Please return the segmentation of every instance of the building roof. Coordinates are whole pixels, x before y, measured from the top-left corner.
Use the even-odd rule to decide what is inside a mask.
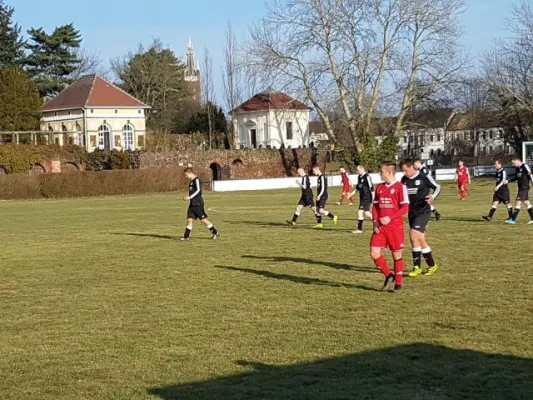
[[[448,129],[451,131],[468,131],[482,129],[499,128],[501,124],[501,121],[499,113],[493,112],[480,111],[476,112],[456,114],[452,120]]]
[[[311,110],[311,108],[304,104],[281,92],[269,91],[265,91],[255,95],[230,112],[230,113],[256,111],[275,110]]]
[[[95,107],[120,107],[143,108],[150,108],[113,84],[96,75],[88,75],[80,78],[63,90],[59,95],[45,103],[43,107],[43,111],[49,111]]]
[[[417,110],[408,112],[404,120],[404,124],[407,129],[427,129],[446,128],[450,122],[450,119],[455,115],[455,111],[453,109],[443,108],[441,109]]]
[[[326,133],[326,131],[324,125],[322,121],[310,121],[309,124],[309,129],[311,134],[317,134]]]

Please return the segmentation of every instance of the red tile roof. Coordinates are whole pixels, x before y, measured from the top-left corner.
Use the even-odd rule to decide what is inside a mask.
[[[94,75],[89,75],[80,78],[62,91],[59,95],[45,103],[43,107],[43,111],[47,111],[93,107],[121,107],[144,108],[150,108],[113,84],[98,76]]]
[[[311,108],[304,104],[281,92],[267,91],[257,94],[233,110],[232,109],[231,113],[251,111],[278,110],[311,110]]]
[[[316,134],[325,133],[326,131],[324,125],[322,121],[310,121],[309,124],[310,133],[312,134]]]

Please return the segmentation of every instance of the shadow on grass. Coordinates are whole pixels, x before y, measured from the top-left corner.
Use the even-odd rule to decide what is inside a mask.
[[[446,221],[463,222],[467,222],[472,223],[470,222],[479,223],[483,223],[487,224],[487,222],[481,218],[481,215],[479,218],[465,217],[441,217],[440,221]]]
[[[269,271],[234,267],[215,265],[216,268],[239,272],[247,273],[273,279],[282,280],[300,284],[311,285],[335,287],[340,287],[348,289],[382,292],[378,289],[362,285],[358,285],[334,282],[313,278],[297,276],[286,274],[280,274]]]
[[[288,257],[264,256],[244,255],[241,257],[250,259],[271,261],[273,262],[288,263],[288,262],[305,264],[325,266],[331,268],[339,270],[343,270],[363,272],[374,273],[380,273],[377,268],[369,267],[363,267],[337,263],[326,261],[320,261],[304,258]]]
[[[163,400],[210,399],[224,400],[247,399],[305,399],[310,400],[339,399],[410,400],[415,399],[456,400],[493,399],[533,399],[533,360],[529,359],[465,350],[459,350],[428,344],[416,343],[385,349],[359,353],[294,365],[278,366],[249,361],[236,361],[237,365],[248,370],[242,373],[220,378],[178,385],[172,385],[148,389],[148,393]]]
[[[164,235],[160,234],[146,233],[111,233],[114,235],[126,236],[130,236],[146,238],[164,239],[167,240],[180,241],[181,236]],[[195,240],[212,240],[210,237],[192,236],[190,241]]]
[[[243,221],[223,221],[224,223],[236,225],[250,225],[254,226],[277,227],[284,227],[290,229],[306,229],[317,230],[312,227],[317,223],[316,222],[307,224],[303,223],[295,226],[292,226],[285,222],[281,222],[249,220]],[[335,229],[332,224],[328,228],[328,221],[324,221],[325,228],[320,229],[319,231],[343,231],[340,229]]]

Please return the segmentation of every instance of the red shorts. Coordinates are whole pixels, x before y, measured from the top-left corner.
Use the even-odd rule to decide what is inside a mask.
[[[388,248],[392,252],[404,250],[404,233],[403,220],[401,225],[387,228],[383,227],[381,228],[379,233],[373,233],[370,243],[370,247],[375,247],[384,249]]]
[[[466,180],[464,181],[458,181],[458,187],[464,187],[462,186],[466,187],[468,185],[468,181]]]
[[[343,191],[344,193],[348,193],[351,192],[351,189],[349,185],[344,185],[343,187]]]

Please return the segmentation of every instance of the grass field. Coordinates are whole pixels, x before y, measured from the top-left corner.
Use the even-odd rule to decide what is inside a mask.
[[[472,194],[466,202],[459,202],[451,185],[446,185],[437,205],[444,219],[429,224],[429,239],[441,268],[435,276],[406,280],[401,295],[377,292],[383,281],[368,257],[369,230],[360,237],[350,234],[356,221],[355,208],[330,206],[341,218],[338,228],[312,231],[313,216],[305,211],[297,228],[284,227],[284,220],[292,215],[299,191],[206,194],[210,216],[222,234],[220,241],[211,241],[207,229],[197,226],[189,243],[175,241],[183,233],[186,204],[175,195],[0,203],[2,248],[0,274],[0,399],[351,399],[533,399],[533,307],[532,284],[533,226],[527,226],[527,213],[523,212],[516,226],[504,226],[505,210],[499,209],[491,225],[481,220],[490,205],[492,181],[473,184]],[[330,203],[336,200],[339,188],[332,189]],[[410,266],[410,250],[405,257]]]

